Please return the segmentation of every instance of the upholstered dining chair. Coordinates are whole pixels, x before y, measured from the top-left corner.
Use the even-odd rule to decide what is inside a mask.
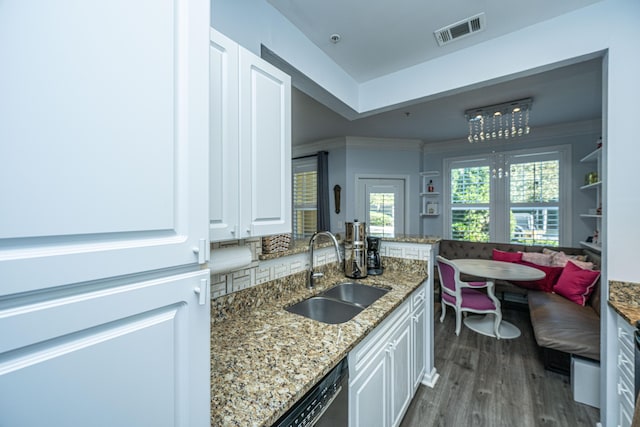
[[[460,272],[454,263],[441,256],[437,256],[437,265],[439,272],[442,304],[440,322],[444,321],[447,305],[451,306],[454,310],[456,317],[456,327],[455,332],[458,336],[461,330],[462,316],[462,312],[469,312],[483,314],[495,314],[494,332],[496,337],[500,339],[499,328],[502,317],[500,303],[493,291],[493,283],[489,282],[465,282],[460,279]],[[487,288],[487,292],[479,291],[483,288]]]

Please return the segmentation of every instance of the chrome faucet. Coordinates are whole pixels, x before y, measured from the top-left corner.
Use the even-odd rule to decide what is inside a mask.
[[[321,231],[313,234],[309,242],[310,261],[309,265],[307,285],[309,289],[313,288],[315,284],[315,279],[322,277],[325,275],[321,272],[314,272],[314,244],[317,238],[322,235],[329,237],[331,239],[335,249],[338,261],[338,263],[342,263],[342,259],[338,243],[336,238],[331,232],[327,231]]]

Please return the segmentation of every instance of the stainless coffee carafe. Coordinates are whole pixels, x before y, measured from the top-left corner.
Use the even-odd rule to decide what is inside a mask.
[[[362,278],[367,277],[367,250],[366,227],[366,223],[362,223],[355,219],[354,222],[346,222],[345,253],[345,276],[353,278]]]

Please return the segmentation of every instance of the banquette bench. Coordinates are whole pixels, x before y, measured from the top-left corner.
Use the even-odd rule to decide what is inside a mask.
[[[531,289],[518,284],[497,280],[495,284],[496,295],[504,299],[505,295],[509,293],[518,295],[526,298],[536,341],[541,350],[545,368],[565,373],[569,372],[570,354],[597,361],[600,361],[600,284],[598,280],[589,298],[583,306],[555,293]],[[441,240],[438,254],[448,259],[470,258],[475,259],[492,259],[494,249],[506,252],[542,252],[545,247],[516,244],[470,242],[451,240]],[[601,264],[600,255],[582,248],[552,247],[554,251],[561,251],[568,255],[585,255],[594,265],[594,269],[599,270]],[[437,269],[434,269],[434,289],[439,289],[439,279]],[[461,274],[462,281],[475,281],[483,279]]]

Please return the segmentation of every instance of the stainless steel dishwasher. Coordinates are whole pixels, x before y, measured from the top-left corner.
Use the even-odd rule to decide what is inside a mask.
[[[279,427],[344,427],[348,426],[348,363],[346,357],[308,392],[285,414],[272,426]]]

